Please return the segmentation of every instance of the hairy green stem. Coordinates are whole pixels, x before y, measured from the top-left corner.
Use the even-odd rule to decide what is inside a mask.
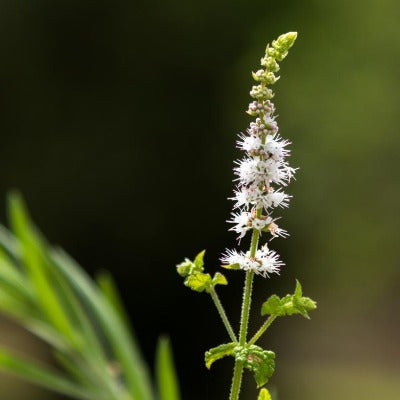
[[[215,290],[212,286],[209,290],[209,294],[210,294],[213,301],[223,322],[226,329],[232,341],[237,343],[238,341],[230,323],[227,316],[225,311]]]
[[[230,396],[230,400],[236,400],[239,398],[239,394],[241,385],[243,369],[243,363],[238,361],[236,361],[234,366],[234,370],[231,389]]]
[[[248,323],[251,303],[252,285],[254,277],[254,271],[247,271],[246,274],[242,305],[240,329],[239,340],[239,345],[243,347],[246,343]],[[243,368],[242,362],[236,360],[235,363],[230,396],[230,400],[238,400],[239,396],[242,378]],[[253,230],[250,248],[250,258],[255,257],[256,252],[257,250],[260,232],[257,230]],[[258,218],[261,214],[262,210],[261,209],[257,210]]]
[[[256,342],[269,327],[277,317],[276,315],[271,315],[260,328],[256,333],[250,340],[248,343],[248,345],[252,345],[256,343]]]

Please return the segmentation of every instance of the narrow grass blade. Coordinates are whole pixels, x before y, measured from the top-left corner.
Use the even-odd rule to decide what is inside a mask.
[[[100,271],[96,277],[96,281],[101,291],[111,304],[116,312],[118,312],[119,316],[124,322],[127,330],[128,330],[133,334],[130,322],[121,298],[115,283],[111,275],[108,271]]]
[[[31,223],[27,212],[20,196],[15,193],[11,193],[9,200],[9,210],[12,226],[15,234],[19,240],[21,245],[21,251],[24,264],[29,274],[34,286],[36,296],[41,308],[43,309],[49,321],[74,344],[77,340],[73,326],[71,322],[60,304],[59,300],[46,273],[46,268],[48,268],[48,264],[42,241]]]
[[[53,250],[52,257],[55,266],[59,268],[84,301],[98,321],[104,331],[124,374],[130,393],[135,400],[153,400],[151,385],[146,365],[143,361],[138,348],[126,327],[124,322],[108,300],[86,274],[67,254],[60,250]]]
[[[52,370],[49,368],[16,355],[4,349],[0,349],[0,370],[14,374],[30,382],[71,397],[82,400],[96,400],[96,396],[82,388],[57,372]]]
[[[172,354],[170,343],[168,338],[164,337],[159,338],[156,354],[156,378],[159,396],[159,400],[180,400],[180,391]]]

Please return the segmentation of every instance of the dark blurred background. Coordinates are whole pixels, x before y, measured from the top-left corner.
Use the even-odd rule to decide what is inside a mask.
[[[292,164],[300,167],[296,182],[288,189],[294,197],[290,210],[283,211],[281,225],[291,232],[291,238],[271,242],[287,264],[280,277],[256,281],[251,331],[260,325],[259,306],[274,290],[283,295],[293,290],[296,277],[302,281],[305,293],[319,302],[310,322],[298,317],[276,322],[262,343],[277,352],[277,372],[270,384],[279,390],[279,400],[400,399],[399,297],[400,281],[398,234],[400,223],[399,151],[400,71],[400,6],[397,0],[332,1],[249,1],[205,0],[201,1],[7,0],[0,1],[0,165],[1,221],[6,221],[5,196],[10,188],[20,188],[37,223],[52,242],[60,244],[92,274],[103,268],[109,269],[117,281],[148,363],[152,363],[157,335],[167,332],[172,338],[184,399],[227,399],[232,363],[229,359],[218,362],[210,373],[203,365],[203,351],[228,339],[208,296],[187,291],[175,271],[175,264],[205,248],[208,270],[218,270],[218,258],[225,248],[235,246],[235,236],[227,231],[231,205],[233,159],[240,155],[234,147],[237,132],[245,130],[250,120],[245,114],[252,82],[250,71],[257,69],[266,43],[290,29],[299,31],[298,41],[282,65],[281,79],[275,87],[281,134],[293,141]],[[0,342],[39,357],[46,348],[5,319],[1,324]],[[12,400],[61,398],[1,375],[0,397]],[[243,274],[227,273],[230,285],[219,292],[237,328]],[[255,386],[248,375],[243,399],[255,399]]]

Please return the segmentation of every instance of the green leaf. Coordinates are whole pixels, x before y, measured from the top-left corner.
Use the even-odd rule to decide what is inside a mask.
[[[226,277],[222,274],[218,272],[216,272],[212,280],[212,284],[214,287],[219,284],[220,285],[227,285],[228,283]]]
[[[14,232],[20,242],[22,259],[31,280],[34,286],[35,294],[40,306],[44,311],[49,321],[70,341],[78,345],[76,333],[72,322],[68,317],[60,303],[60,301],[49,278],[47,271],[50,267],[46,254],[45,246],[39,234],[32,224],[20,194],[12,193],[9,197],[9,212]]]
[[[36,362],[34,363],[12,353],[4,349],[0,349],[0,370],[14,374],[30,382],[47,388],[62,394],[83,400],[96,400],[96,397],[78,385],[72,382],[67,378],[47,367],[45,367]]]
[[[285,315],[282,309],[282,305],[281,300],[277,295],[273,295],[268,298],[266,302],[263,303],[261,311],[261,315],[276,315],[278,316]]]
[[[199,292],[201,292],[209,288],[212,281],[211,276],[212,275],[199,272],[191,275],[187,277],[184,283],[187,286],[193,290]]]
[[[159,397],[160,400],[179,400],[181,399],[178,381],[174,364],[172,352],[169,339],[165,337],[160,337],[157,348],[156,355],[156,375]]]
[[[271,397],[270,393],[269,392],[266,388],[262,388],[260,391],[258,398],[258,400],[272,400]]]
[[[204,250],[197,254],[194,260],[195,270],[197,272],[202,272],[204,269],[204,260],[205,250]]]
[[[51,255],[55,268],[58,268],[65,276],[67,280],[80,296],[84,302],[86,307],[91,311],[102,329],[113,350],[117,362],[119,362],[131,394],[136,399],[145,400],[149,400],[153,399],[150,381],[147,368],[142,358],[138,347],[132,336],[127,329],[119,314],[115,312],[111,304],[108,300],[93,283],[80,266],[77,265],[74,260],[61,250],[53,250]]]
[[[223,268],[232,270],[236,270],[240,269],[240,264],[236,263],[235,264],[223,265],[220,266]]]
[[[115,282],[111,274],[107,271],[102,271],[97,274],[96,279],[98,285],[101,291],[111,304],[120,317],[124,322],[127,330],[132,331],[130,321],[127,312],[126,312],[121,298]]]
[[[260,387],[267,383],[271,376],[272,376],[275,369],[275,353],[271,351],[265,350],[256,345],[252,345],[248,347],[244,346],[237,346],[235,349],[235,356],[236,360],[242,362],[245,368],[253,372],[258,387]]]
[[[205,353],[205,359],[206,367],[209,369],[214,362],[224,357],[233,355],[234,354],[234,350],[237,345],[238,344],[233,342],[231,343],[223,344],[211,349]]]
[[[269,297],[267,301],[263,303],[261,311],[261,315],[269,315],[282,316],[289,315],[300,314],[306,318],[309,318],[308,311],[316,309],[316,303],[311,299],[307,297],[302,297],[302,288],[300,283],[296,280],[296,286],[294,295],[287,295],[281,299],[277,295],[273,295]]]
[[[296,284],[294,296],[298,298],[301,298],[302,296],[302,287],[299,281],[296,278]]]

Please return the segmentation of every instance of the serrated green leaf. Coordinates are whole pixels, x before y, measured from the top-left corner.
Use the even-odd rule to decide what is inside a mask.
[[[270,393],[269,392],[266,388],[262,388],[260,391],[258,398],[258,400],[272,400],[271,397]]]
[[[205,353],[205,359],[206,367],[209,369],[214,362],[224,357],[229,356],[234,354],[234,350],[237,345],[237,343],[231,343],[223,344],[211,349]]]
[[[220,266],[223,268],[232,270],[236,270],[240,269],[240,264],[236,263],[235,264],[223,265]]]
[[[157,348],[156,357],[156,377],[159,395],[160,400],[180,400],[180,394],[178,381],[174,364],[172,352],[169,339],[165,337],[160,337]]]
[[[209,288],[211,284],[212,280],[211,276],[212,275],[199,272],[198,273],[194,273],[186,278],[184,284],[193,290],[199,292],[201,292]]]
[[[204,269],[204,260],[205,250],[204,250],[197,254],[194,260],[195,270],[197,272],[202,272]]]
[[[271,351],[263,350],[260,346],[252,345],[248,347],[244,346],[237,346],[234,351],[236,360],[242,362],[244,367],[248,369],[254,373],[254,377],[256,381],[258,387],[260,387],[267,383],[271,376],[272,376],[275,369],[275,353]]]
[[[285,315],[283,310],[282,307],[282,303],[280,298],[276,295],[271,295],[267,300],[267,301],[262,304],[261,315],[275,315],[280,316]]]
[[[216,272],[212,280],[212,284],[213,286],[220,285],[227,285],[228,283],[226,277],[222,274],[218,272]]]
[[[308,312],[316,308],[316,303],[311,299],[307,297],[302,297],[302,288],[300,283],[296,280],[296,286],[294,295],[287,295],[283,298],[279,298],[276,294],[269,297],[267,301],[263,303],[261,310],[261,315],[270,315],[281,316],[299,314],[309,319]]]

